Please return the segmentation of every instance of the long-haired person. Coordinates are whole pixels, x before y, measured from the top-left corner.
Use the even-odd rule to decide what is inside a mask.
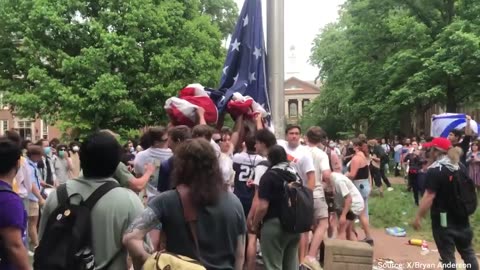
[[[373,246],[373,240],[370,235],[368,228],[368,209],[368,198],[370,194],[372,185],[371,180],[369,173],[369,163],[364,151],[364,147],[366,144],[365,140],[355,139],[354,138],[353,143],[355,153],[352,159],[349,172],[347,172],[346,176],[353,181],[354,184],[360,192],[364,201],[364,212],[366,219],[361,218],[360,221],[365,232],[366,238],[363,240]],[[353,231],[353,226],[347,229],[347,234]],[[351,235],[350,239],[353,239],[353,235]]]
[[[368,198],[371,191],[371,184],[369,170],[369,163],[367,158],[364,152],[364,147],[366,144],[363,140],[357,139],[352,140],[353,146],[355,153],[351,161],[350,166],[350,170],[345,175],[352,180],[355,185],[359,190],[365,202],[365,208],[366,214],[368,217]]]
[[[268,158],[271,164],[271,168],[263,175],[260,181],[258,189],[258,204],[256,208],[252,226],[254,230],[258,228],[260,223],[263,222],[260,234],[260,242],[264,264],[266,270],[295,270],[299,268],[298,253],[300,234],[296,233],[289,233],[284,231],[280,222],[281,206],[284,194],[284,181],[290,183],[296,181],[302,181],[297,177],[297,173],[294,168],[290,166],[285,149],[279,145],[274,145],[269,149]]]
[[[150,202],[148,206],[144,211],[130,226],[124,236],[123,240],[132,258],[135,269],[140,269],[150,254],[145,249],[143,244],[145,235],[151,230],[162,224],[162,230],[166,235],[166,248],[168,252],[186,256],[197,259],[208,269],[229,269],[242,270],[244,261],[246,226],[245,217],[242,205],[236,196],[224,189],[223,181],[215,151],[209,142],[202,138],[188,140],[178,146],[174,156],[174,169],[172,175],[177,190],[170,190],[162,193]],[[179,190],[185,193],[188,199],[195,208],[197,218],[193,226],[198,240],[199,253],[197,257],[195,244],[183,215],[183,210],[179,194]]]

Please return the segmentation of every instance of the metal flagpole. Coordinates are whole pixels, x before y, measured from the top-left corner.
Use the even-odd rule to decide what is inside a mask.
[[[275,135],[279,138],[284,138],[285,122],[285,111],[284,88],[284,0],[267,0],[267,45],[269,91],[271,100],[271,114]]]

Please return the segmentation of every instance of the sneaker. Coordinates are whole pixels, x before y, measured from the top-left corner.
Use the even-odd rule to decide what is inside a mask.
[[[30,257],[34,257],[34,252],[33,252],[29,250],[28,251],[28,256]]]
[[[323,270],[319,263],[316,259],[312,258],[311,258],[307,256],[304,260],[302,266],[303,266],[307,269],[314,270]]]
[[[387,191],[389,191],[389,192],[394,190],[394,188],[393,187],[389,187],[388,186]]]

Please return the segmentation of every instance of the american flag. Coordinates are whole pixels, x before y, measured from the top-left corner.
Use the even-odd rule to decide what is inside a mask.
[[[235,92],[238,92],[245,96],[250,96],[258,103],[263,106],[266,111],[270,113],[270,108],[267,83],[266,57],[263,28],[261,0],[246,0],[242,9],[233,34],[231,40],[223,70],[220,85],[220,89],[225,90],[225,98],[216,105],[221,113],[225,110],[227,103]]]

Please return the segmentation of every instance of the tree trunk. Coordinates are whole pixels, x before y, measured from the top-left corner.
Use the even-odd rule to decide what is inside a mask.
[[[416,115],[415,116],[416,127],[414,131],[414,132],[417,136],[421,134],[422,133],[427,133],[426,131],[425,114],[427,109],[426,108],[428,107],[421,105],[417,105],[415,111]]]
[[[411,113],[410,111],[406,111],[401,115],[400,120],[400,136],[403,137],[412,135],[411,127],[412,125]]]
[[[455,15],[455,0],[445,0],[446,14],[446,23],[447,25],[451,24]]]
[[[451,113],[455,113],[457,109],[457,105],[455,92],[455,88],[452,83],[450,78],[449,77],[447,82],[446,97],[446,108],[447,112]]]

